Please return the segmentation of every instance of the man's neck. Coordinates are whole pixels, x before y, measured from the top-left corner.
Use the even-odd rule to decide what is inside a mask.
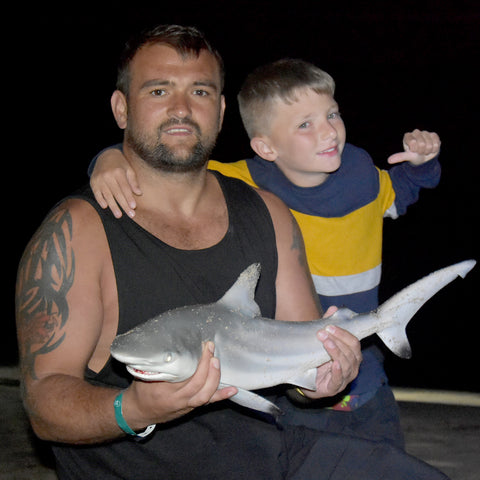
[[[137,200],[137,205],[135,221],[148,231],[166,243],[176,248],[193,250],[207,248],[219,242],[225,234],[228,228],[228,213],[224,196],[220,186],[215,176],[204,168],[195,171],[178,173],[166,172],[154,168],[137,158],[128,158],[136,174],[143,193]]]

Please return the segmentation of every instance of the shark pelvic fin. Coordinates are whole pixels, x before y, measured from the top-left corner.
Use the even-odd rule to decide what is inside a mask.
[[[246,268],[240,275],[237,280],[218,302],[233,311],[236,311],[252,317],[260,316],[260,309],[254,299],[255,291],[260,274],[260,263],[255,263]]]
[[[276,405],[263,397],[257,394],[247,390],[243,389],[237,387],[238,393],[229,399],[239,405],[252,409],[266,413],[270,414],[277,420],[279,416],[283,415],[283,411]],[[220,389],[228,385],[220,384]]]
[[[464,277],[476,264],[476,260],[467,260],[436,271],[412,284],[393,296],[379,307],[376,314],[384,324],[389,325],[384,329],[380,330],[377,334],[391,351],[402,358],[410,358],[411,354],[411,349],[405,331],[407,325],[411,319],[420,308],[426,302],[441,289],[452,281],[458,276]]]
[[[316,390],[316,376],[317,372],[316,368],[311,368],[300,374],[296,376],[289,379],[288,382],[289,383],[296,386],[305,388],[311,390]]]

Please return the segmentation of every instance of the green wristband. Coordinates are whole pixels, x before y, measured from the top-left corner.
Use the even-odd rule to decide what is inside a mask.
[[[126,433],[133,436],[143,438],[150,434],[155,428],[155,424],[149,425],[144,432],[140,433],[136,433],[127,423],[123,416],[122,407],[123,393],[125,392],[121,391],[117,396],[114,401],[114,408],[116,421],[119,427]]]

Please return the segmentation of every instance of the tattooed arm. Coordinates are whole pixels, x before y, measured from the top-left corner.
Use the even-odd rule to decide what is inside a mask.
[[[86,202],[72,200],[55,209],[43,223],[26,248],[18,269],[16,300],[16,314],[24,400],[25,405],[35,431],[43,438],[61,441],[97,441],[106,435],[119,434],[115,429],[113,412],[108,409],[95,409],[99,405],[112,403],[115,396],[115,390],[94,388],[83,380],[85,367],[89,364],[95,367],[105,361],[106,340],[109,326],[114,327],[112,321],[116,313],[111,298],[115,291],[104,296],[102,289],[108,281],[106,263],[108,251],[105,236],[98,217]],[[109,424],[113,427],[109,433],[105,426]]]
[[[320,317],[321,309],[308,268],[303,240],[299,227],[287,207],[273,194],[259,190],[260,194],[264,200],[272,217],[275,230],[278,256],[278,270],[276,282],[277,305],[276,310],[276,318],[281,320],[300,321],[312,320]],[[335,395],[340,392],[357,376],[359,365],[362,359],[359,341],[348,332],[337,327],[328,327],[328,330],[319,331],[317,336],[333,360],[317,368],[317,388],[315,392],[303,390],[304,395],[312,399]]]
[[[115,278],[108,245],[100,219],[89,204],[80,200],[69,200],[54,211],[41,226],[27,247],[20,263],[17,282],[16,311],[24,403],[36,435],[47,440],[69,443],[94,443],[112,439],[124,435],[116,423],[113,404],[119,390],[90,385],[83,379],[86,366],[98,372],[109,358],[109,348],[115,336],[118,322],[118,310]],[[123,396],[123,412],[128,425],[134,430],[142,430],[149,424],[165,422],[183,415],[201,405],[225,399],[236,393],[236,388],[229,387],[218,390],[220,375],[218,360],[213,357],[213,345],[207,344],[195,374],[188,380],[179,383],[133,381]]]

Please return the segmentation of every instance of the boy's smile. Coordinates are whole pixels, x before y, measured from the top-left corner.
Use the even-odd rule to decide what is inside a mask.
[[[298,186],[305,187],[317,186],[325,181],[329,174],[335,171],[339,168],[346,138],[346,130],[338,109],[338,105],[331,95],[317,93],[310,88],[305,88],[295,92],[295,100],[288,104],[279,99],[272,109],[269,135],[262,138],[269,147],[272,155],[260,155],[268,160],[274,161],[290,181]]]

